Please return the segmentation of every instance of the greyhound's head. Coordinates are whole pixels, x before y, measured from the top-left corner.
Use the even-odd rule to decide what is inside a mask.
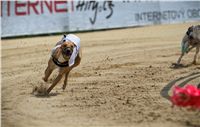
[[[191,39],[189,40],[200,42],[200,25],[195,25],[197,26],[193,26],[189,27],[187,32],[185,33],[188,35],[188,39]]]
[[[65,41],[61,46],[62,52],[63,57],[67,60],[69,60],[73,52],[75,45],[73,42],[69,41]]]

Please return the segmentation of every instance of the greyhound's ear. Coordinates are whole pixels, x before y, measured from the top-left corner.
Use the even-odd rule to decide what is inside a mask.
[[[66,35],[64,33],[62,40],[63,42],[67,41],[65,40],[66,36]]]
[[[188,30],[192,30],[193,26],[193,25],[189,27]]]
[[[186,33],[189,37],[190,34],[193,30],[193,26],[190,26],[187,31]]]
[[[193,24],[192,26],[188,28],[192,31],[193,27],[194,28]]]

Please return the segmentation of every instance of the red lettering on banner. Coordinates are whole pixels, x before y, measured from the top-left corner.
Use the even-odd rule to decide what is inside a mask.
[[[66,8],[58,8],[56,7],[60,4],[61,6],[62,4],[65,5],[67,4],[67,1],[54,1],[54,4],[55,12],[67,12],[68,10],[67,11],[67,6],[64,7]]]
[[[4,1],[2,0],[0,1],[1,5],[1,16],[22,16],[35,14],[38,15],[46,13],[51,13],[49,14],[58,13],[65,13],[69,11],[69,10],[70,9],[73,13],[74,9],[74,0],[55,0],[56,1],[48,0],[34,0],[36,1],[29,0],[23,1],[17,0],[13,1],[9,0]],[[69,8],[68,7],[67,5],[69,2],[70,4]],[[15,8],[12,8],[13,7]]]
[[[43,2],[40,2],[41,12],[42,15],[44,12],[43,6]]]
[[[8,6],[7,7],[7,12],[8,14],[6,15],[10,16],[10,1],[7,1]]]
[[[28,1],[28,15],[30,15],[30,8],[32,8],[36,14],[39,14],[38,10],[36,8],[37,4],[38,6],[39,1],[33,2]]]
[[[47,2],[47,1],[41,1],[41,13],[44,13],[44,9],[43,9],[43,3],[45,3],[46,6],[51,14],[53,12],[53,9],[52,9],[52,1],[49,1]],[[49,3],[48,2],[49,2]]]
[[[19,12],[18,9],[22,7],[25,7],[26,5],[26,3],[21,3],[20,1],[20,3],[17,1],[15,1],[15,13],[17,16],[26,15],[26,12]],[[10,1],[9,0],[9,2],[10,2]]]

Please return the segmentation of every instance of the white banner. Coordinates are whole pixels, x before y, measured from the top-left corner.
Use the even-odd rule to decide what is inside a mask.
[[[79,0],[57,1],[51,1],[45,0],[47,1],[1,1],[1,5],[2,33],[2,37],[18,36],[23,35],[27,35],[44,34],[62,32],[80,31],[89,30],[116,28],[142,25],[161,24],[175,23],[193,21],[200,21],[200,1],[147,1],[134,0],[110,1],[97,1]]]

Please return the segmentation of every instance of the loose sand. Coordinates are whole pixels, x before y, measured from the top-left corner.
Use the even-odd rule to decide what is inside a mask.
[[[178,59],[180,52],[180,42],[188,27],[192,25],[200,23],[183,23],[185,24],[162,25],[133,28],[81,33],[76,34],[80,36],[83,50],[83,58],[80,66],[74,69],[70,74],[66,91],[61,91],[63,80],[55,87],[49,97],[34,96],[31,93],[34,86],[43,84],[50,85],[57,74],[57,69],[46,84],[41,80],[50,54],[50,50],[61,37],[63,35],[10,39],[2,40],[2,95],[2,127],[68,127],[113,126],[154,127],[175,127],[200,126],[200,113],[195,112],[191,112],[177,108],[172,109],[171,104],[166,98],[171,92],[171,88],[175,84],[184,86],[187,83],[199,84],[200,80],[200,59],[197,65],[191,65],[195,49],[184,57],[182,63],[187,66],[177,69],[170,68],[171,64]]]

